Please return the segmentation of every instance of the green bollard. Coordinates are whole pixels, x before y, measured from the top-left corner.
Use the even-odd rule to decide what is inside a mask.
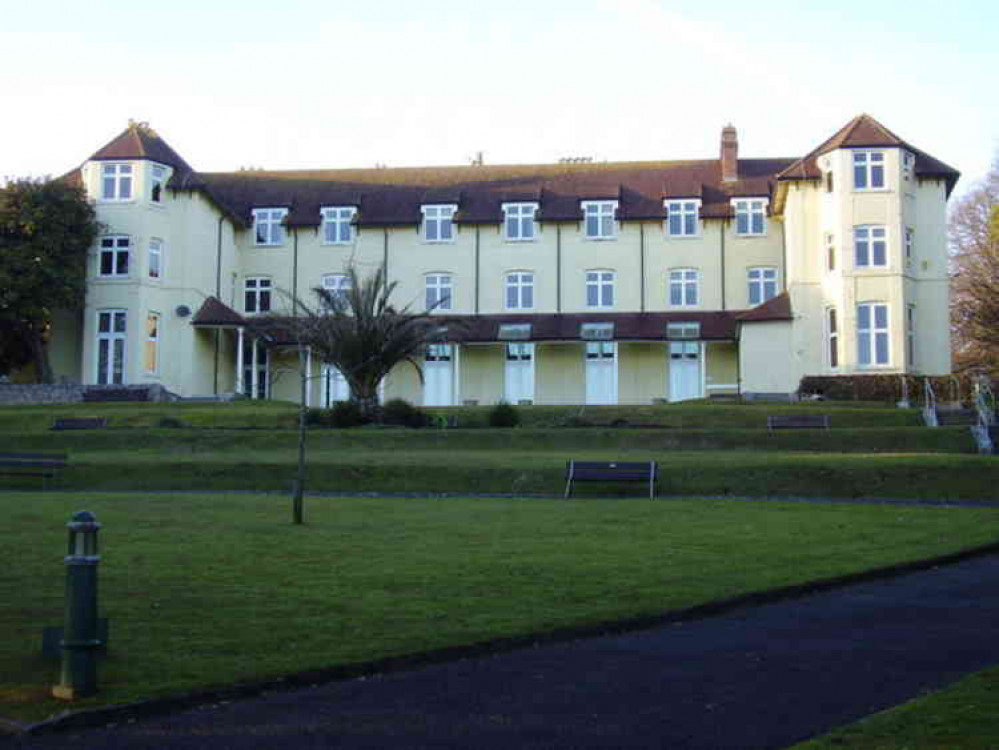
[[[60,683],[52,688],[53,697],[71,701],[94,694],[97,690],[97,651],[101,644],[98,634],[97,599],[97,568],[99,561],[97,535],[101,525],[90,511],[79,511],[68,524],[68,549],[65,561],[67,567],[64,634],[61,642],[62,664]]]

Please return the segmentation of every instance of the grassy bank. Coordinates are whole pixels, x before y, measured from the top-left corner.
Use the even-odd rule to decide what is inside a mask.
[[[995,709],[999,695],[999,668],[992,668],[966,677],[951,687],[916,699],[810,741],[795,746],[794,750],[995,750],[999,745],[999,713]]]
[[[296,671],[662,612],[721,598],[959,550],[999,538],[999,510],[735,503],[705,500],[592,500],[576,503],[548,500],[406,500],[308,499],[306,527],[291,526],[286,498],[253,496],[28,495],[0,494],[6,556],[17,562],[0,577],[0,676],[0,715],[34,719],[64,708],[47,697],[58,668],[38,655],[40,627],[60,622],[65,524],[72,512],[88,507],[104,522],[101,580],[104,613],[112,618],[112,651],[101,667],[102,692],[79,706],[114,703]]]

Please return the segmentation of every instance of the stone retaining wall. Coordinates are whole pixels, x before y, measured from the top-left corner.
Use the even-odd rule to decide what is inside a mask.
[[[72,384],[0,384],[0,405],[27,405],[69,403],[76,403],[84,401],[84,393],[105,390],[141,390],[149,392],[146,400],[155,402],[175,400],[176,397],[159,384],[143,385],[124,385],[105,386]]]

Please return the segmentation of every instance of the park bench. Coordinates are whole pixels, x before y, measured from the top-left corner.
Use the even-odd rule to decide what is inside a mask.
[[[649,491],[649,498],[654,500],[658,473],[658,463],[653,461],[645,462],[607,462],[569,461],[566,465],[566,479],[565,498],[570,498],[574,482],[595,482],[640,481],[648,484]]]
[[[107,418],[89,417],[77,417],[73,418],[56,418],[51,429],[55,431],[90,429],[98,429],[106,427],[108,422]]]
[[[829,429],[829,415],[783,415],[781,416],[767,416],[767,427],[770,431],[782,429]]]
[[[59,471],[67,467],[68,463],[68,456],[63,454],[3,452],[0,456],[0,475],[15,476],[41,476],[45,487],[47,480],[52,478]]]

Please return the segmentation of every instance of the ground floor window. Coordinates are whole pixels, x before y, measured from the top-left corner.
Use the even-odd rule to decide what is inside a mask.
[[[696,341],[674,341],[669,344],[669,401],[674,402],[702,398],[701,366],[701,344]]]
[[[888,305],[884,303],[866,303],[858,305],[857,311],[857,323],[858,365],[863,366],[877,366],[890,364],[889,315]]]
[[[126,340],[126,310],[106,310],[98,312],[97,341],[97,374],[96,381],[98,385],[124,384],[124,375]]]
[[[158,371],[158,359],[160,332],[160,314],[151,312],[147,314],[146,327],[146,336],[144,356],[145,371],[150,374],[156,374]]]
[[[243,382],[244,396],[255,399],[267,399],[269,392],[269,351],[263,346],[258,344],[255,346],[251,345],[244,347],[243,356]]]
[[[592,341],[585,344],[585,354],[586,404],[617,404],[617,346],[615,342],[602,341],[596,342]]]

